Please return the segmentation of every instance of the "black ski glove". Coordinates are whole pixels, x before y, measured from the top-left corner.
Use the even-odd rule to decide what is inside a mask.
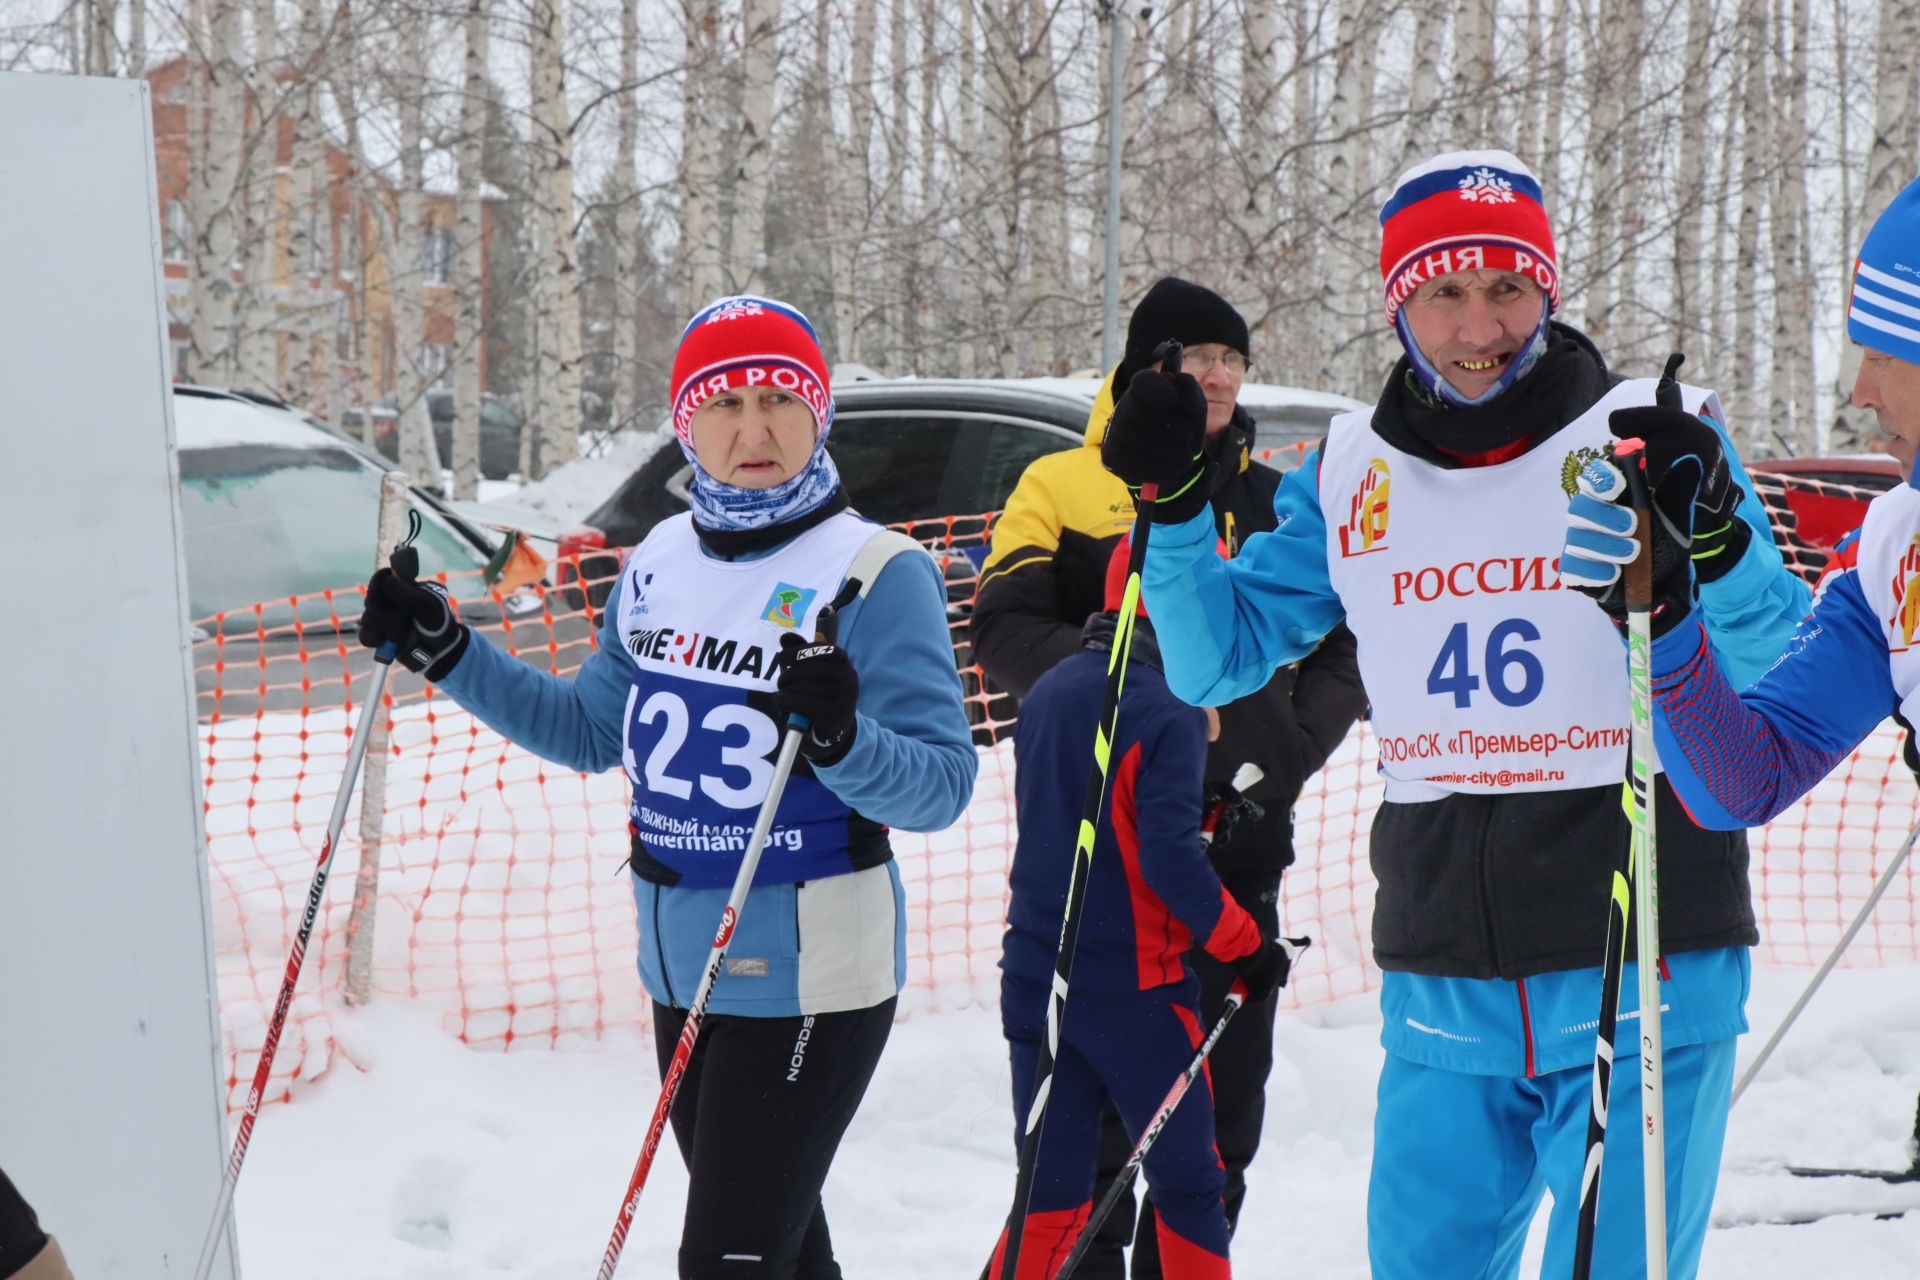
[[[809,726],[801,741],[800,752],[817,765],[832,765],[844,757],[853,743],[857,728],[856,711],[859,689],[858,674],[845,650],[830,642],[806,640],[791,631],[781,637],[781,649],[774,662],[780,671],[775,702],[778,718],[784,724],[791,715],[804,716]]]
[[[1751,538],[1751,527],[1736,514],[1745,493],[1733,480],[1723,438],[1705,419],[1681,409],[1657,406],[1640,406],[1613,411],[1609,419],[1609,430],[1616,439],[1640,438],[1645,444],[1646,472],[1653,503],[1670,536],[1688,552],[1696,581],[1712,583],[1729,572],[1744,554]]]
[[[437,682],[451,672],[471,640],[468,628],[458,620],[444,586],[436,582],[418,582],[418,551],[410,545],[394,550],[387,568],[378,569],[368,582],[358,638],[363,646],[376,649],[391,641],[398,646],[398,659],[410,670]]]
[[[1212,462],[1205,450],[1207,403],[1197,380],[1184,372],[1170,378],[1153,368],[1137,372],[1117,403],[1101,444],[1102,464],[1137,494],[1144,484],[1158,484],[1159,492],[1150,517],[1157,523],[1182,523],[1206,507],[1210,499]]]
[[[1247,988],[1247,1005],[1260,1004],[1273,996],[1278,989],[1286,985],[1292,965],[1301,951],[1311,944],[1311,938],[1268,937],[1263,930],[1261,945],[1252,952],[1229,963]]]
[[[1207,783],[1203,798],[1202,840],[1211,843],[1225,844],[1230,842],[1235,828],[1241,824],[1254,825],[1265,819],[1265,807],[1242,793],[1229,782]]]

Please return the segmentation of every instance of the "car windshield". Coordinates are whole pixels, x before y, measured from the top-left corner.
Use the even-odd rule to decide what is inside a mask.
[[[222,631],[286,625],[294,619],[291,606],[278,602],[255,619],[251,605],[300,595],[300,621],[323,625],[332,619],[323,590],[355,587],[365,580],[373,563],[381,472],[349,450],[249,443],[180,450],[181,494],[191,616],[196,620],[232,610],[246,611],[222,624]],[[472,569],[484,563],[480,553],[430,516],[418,540],[423,574]],[[337,607],[344,620],[359,614],[358,595]]]

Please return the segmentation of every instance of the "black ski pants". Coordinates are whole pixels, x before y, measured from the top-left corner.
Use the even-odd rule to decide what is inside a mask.
[[[839,1144],[868,1086],[892,1026],[895,998],[866,1009],[796,1017],[707,1016],[671,1113],[673,1133],[689,1172],[689,1191],[678,1260],[681,1280],[841,1280],[819,1194]],[[687,1011],[653,1003],[657,1055],[663,1075],[670,1063]]]
[[[1266,1084],[1273,1064],[1273,1037],[1278,997],[1241,1009],[1208,1057],[1214,1104],[1216,1145],[1227,1175],[1223,1197],[1229,1237],[1234,1233],[1246,1195],[1245,1171],[1258,1149],[1264,1120]],[[1162,1274],[1151,1199],[1144,1200],[1135,1225],[1134,1196],[1130,1190],[1104,1223],[1095,1244],[1075,1274],[1085,1280],[1125,1280],[1123,1248],[1133,1242],[1132,1280],[1160,1280]],[[1250,913],[1267,937],[1278,931],[1279,874],[1231,870],[1222,876],[1224,887]],[[1221,1011],[1236,972],[1196,948],[1188,956],[1200,982],[1200,1017],[1208,1027]],[[1104,1111],[1094,1203],[1098,1203],[1127,1159],[1132,1145],[1112,1106]]]

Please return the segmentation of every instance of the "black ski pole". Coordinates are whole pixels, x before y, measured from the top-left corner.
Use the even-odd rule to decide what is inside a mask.
[[[1105,799],[1111,752],[1140,593],[1140,583],[1158,485],[1144,483],[1140,490],[1129,553],[1127,579],[1109,657],[1108,675],[1094,742],[1095,767],[1091,772],[1078,829],[1054,977],[1049,993],[1045,1035],[1041,1042],[1020,1151],[1013,1208],[998,1274],[1010,1280],[1018,1275],[1018,1262],[1071,975],[1079,925],[1098,824]],[[1179,371],[1182,346],[1170,341],[1153,352],[1162,374],[1170,378]]]
[[[1236,979],[1227,997],[1224,1009],[1185,1070],[1175,1081],[1102,1199],[1080,1231],[1064,1263],[1053,1280],[1068,1280],[1094,1244],[1097,1232],[1129,1187],[1147,1155],[1205,1064],[1207,1058],[1234,1016],[1244,1005],[1247,993],[1244,982]]]

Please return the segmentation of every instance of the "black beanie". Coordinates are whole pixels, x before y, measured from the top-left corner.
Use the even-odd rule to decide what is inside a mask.
[[[1135,373],[1149,366],[1154,349],[1167,340],[1176,340],[1187,346],[1218,342],[1250,357],[1250,333],[1245,319],[1222,297],[1210,289],[1170,275],[1156,282],[1136,305],[1129,322],[1124,355],[1118,371],[1116,393],[1123,392]]]

